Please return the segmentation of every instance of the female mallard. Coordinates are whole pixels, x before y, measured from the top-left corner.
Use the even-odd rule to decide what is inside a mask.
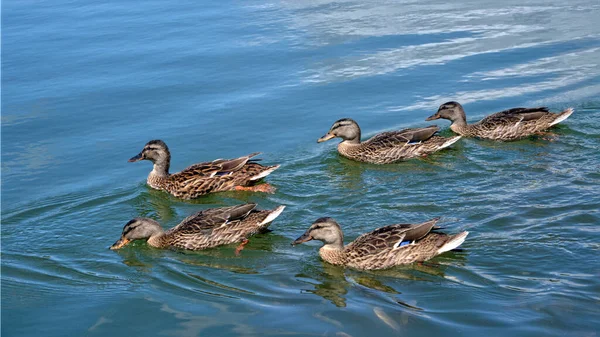
[[[253,185],[257,181],[273,172],[280,165],[268,166],[263,166],[250,159],[260,153],[253,153],[249,155],[230,160],[218,159],[211,162],[198,163],[188,167],[180,172],[169,174],[170,160],[170,153],[166,144],[160,140],[152,140],[146,144],[139,154],[129,159],[129,163],[144,160],[149,160],[153,162],[154,166],[147,179],[147,184],[153,188],[166,191],[176,197],[184,199],[192,199],[213,192],[236,190],[242,190],[268,192],[272,192],[273,188],[268,184]]]
[[[395,162],[420,156],[424,156],[447,147],[459,140],[460,136],[450,138],[446,138],[433,135],[440,129],[434,125],[423,128],[405,129],[403,130],[380,133],[361,143],[361,131],[356,121],[348,118],[338,120],[334,123],[327,134],[316,141],[320,143],[336,137],[343,139],[338,146],[338,151],[341,155],[350,159],[362,162],[377,164],[386,164]]]
[[[343,246],[343,234],[339,225],[333,218],[325,217],[317,219],[305,233],[294,241],[293,245],[313,240],[321,240],[324,244],[318,252],[322,259],[334,265],[341,265],[359,269],[371,270],[388,268],[398,265],[425,261],[438,255],[456,248],[463,243],[469,232],[465,231],[455,235],[449,235],[431,231],[437,229],[434,225],[440,219],[438,218],[419,224],[396,224],[383,227],[362,235],[348,245]]]
[[[248,241],[249,236],[266,230],[270,223],[284,210],[285,206],[280,206],[272,210],[256,210],[256,204],[249,203],[229,207],[215,208],[203,210],[186,218],[178,225],[168,230],[164,231],[158,222],[149,218],[135,218],[131,220],[124,226],[121,238],[112,245],[110,249],[119,249],[134,240],[146,239],[149,245],[156,248],[172,248],[192,250],[200,250],[233,243],[242,242],[236,251],[237,254]]]
[[[550,113],[547,107],[527,108],[515,108],[495,113],[486,117],[477,123],[467,125],[465,113],[461,104],[452,101],[442,104],[436,113],[425,120],[429,121],[441,118],[450,120],[452,123],[450,127],[452,131],[462,136],[504,141],[515,140],[538,134],[547,129],[565,120],[574,112],[573,108],[569,108],[560,113]]]

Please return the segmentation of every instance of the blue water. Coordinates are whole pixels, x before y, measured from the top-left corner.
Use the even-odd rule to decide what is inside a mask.
[[[600,26],[598,1],[473,1],[449,2],[255,1],[176,1],[52,1],[4,1],[2,11],[2,120],[1,333],[7,336],[107,336],[156,335],[194,336],[285,335],[354,336],[372,335],[451,336],[597,336],[600,329],[600,193]],[[429,125],[423,120],[449,99],[463,103],[470,121],[510,107],[545,105],[555,111],[574,106],[575,114],[552,130],[554,141],[538,138],[502,143],[465,139],[437,155],[384,167],[354,163],[337,155],[334,142],[315,144],[337,118],[356,118],[366,137],[389,129]],[[368,230],[395,222],[421,222],[440,215],[447,232],[470,231],[462,252],[449,252],[424,264],[366,273],[332,266],[319,260],[316,243],[293,247],[289,244],[320,216],[332,216],[341,223],[348,241]],[[118,238],[123,225],[134,216],[150,216],[169,228],[197,209],[256,201],[263,209],[285,203],[287,209],[272,225],[273,232],[253,237],[239,258],[231,246],[194,253],[155,250],[140,241],[117,252],[106,249]],[[173,171],[196,162],[235,157],[261,150],[264,163],[283,166],[266,179],[278,189],[276,194],[227,192],[185,202],[145,186],[150,163],[126,163],[150,139],[162,139],[171,147]],[[437,121],[448,136],[448,121]]]

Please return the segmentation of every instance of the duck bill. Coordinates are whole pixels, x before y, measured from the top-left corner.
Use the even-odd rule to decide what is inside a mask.
[[[430,121],[435,120],[441,118],[441,115],[440,117],[439,113],[436,112],[434,115],[430,116],[426,119],[426,121]]]
[[[313,239],[308,232],[305,232],[305,233],[292,242],[292,244],[293,246],[299,244],[309,241],[313,240]]]
[[[330,133],[327,133],[327,134],[317,140],[318,143],[324,142],[329,140],[335,137],[336,136]]]
[[[136,162],[144,159],[143,155],[144,154],[140,153],[139,154],[129,159],[128,162]]]
[[[121,237],[120,239],[113,244],[110,248],[112,250],[116,250],[121,248],[131,242],[132,241],[124,237]]]

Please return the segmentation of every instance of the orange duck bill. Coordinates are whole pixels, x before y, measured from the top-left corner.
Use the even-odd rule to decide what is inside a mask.
[[[327,133],[327,134],[317,140],[318,143],[324,142],[329,140],[335,137],[336,136],[330,133]]]
[[[121,248],[131,242],[132,241],[124,237],[121,237],[120,239],[113,244],[110,248],[112,250],[116,250]]]

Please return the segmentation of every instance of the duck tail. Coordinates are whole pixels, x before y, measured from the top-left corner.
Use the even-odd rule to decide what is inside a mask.
[[[463,137],[461,136],[457,136],[450,138],[441,145],[440,145],[438,149],[443,149],[447,147],[448,147],[456,142]]]
[[[267,224],[268,224],[277,218],[282,212],[285,208],[287,206],[281,205],[280,205],[269,213],[267,216],[259,225],[260,226]]]
[[[439,254],[455,249],[461,245],[465,240],[469,233],[469,232],[465,231],[455,235],[451,237],[449,241],[445,243],[442,247],[438,249],[437,253]]]
[[[280,165],[274,165],[276,166],[267,167],[267,169],[254,176],[250,178],[250,181],[255,181],[263,178],[267,176],[280,167]]]
[[[550,126],[552,126],[561,122],[567,119],[574,111],[574,109],[573,108],[569,108],[564,111],[558,114],[556,118],[553,122],[550,123]]]

